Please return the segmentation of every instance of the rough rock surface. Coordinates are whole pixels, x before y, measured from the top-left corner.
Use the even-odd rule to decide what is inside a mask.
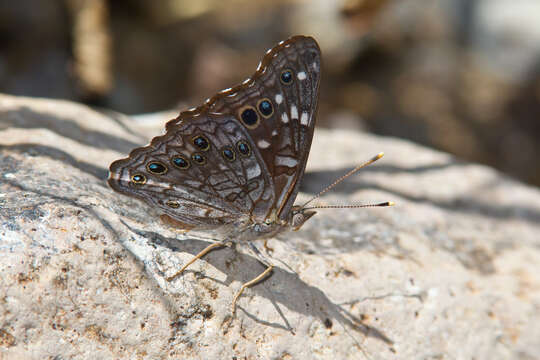
[[[272,278],[244,292],[235,318],[229,313],[232,297],[242,284],[264,269],[244,248],[217,250],[191,266],[182,277],[170,283],[164,280],[210,242],[182,234],[161,224],[155,210],[136,200],[113,192],[106,184],[108,164],[161,131],[163,120],[157,125],[137,124],[116,113],[101,112],[69,102],[0,96],[0,359],[170,358],[195,359],[482,359],[537,358],[540,348],[540,192],[508,178],[487,167],[461,162],[451,156],[399,140],[352,132],[317,130],[300,199],[306,199],[355,165],[384,150],[386,157],[322,198],[322,204],[395,201],[394,208],[322,210],[299,231],[268,242],[276,265]]]

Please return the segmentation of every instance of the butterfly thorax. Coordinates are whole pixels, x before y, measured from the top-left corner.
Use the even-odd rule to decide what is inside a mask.
[[[295,231],[299,230],[302,225],[313,216],[316,212],[303,209],[296,205],[289,213],[285,221],[273,216],[268,218],[263,221],[258,221],[254,219],[243,219],[234,224],[231,231],[232,238],[236,241],[240,242],[245,241],[250,241],[258,239],[264,239],[274,237],[280,233],[291,230]]]

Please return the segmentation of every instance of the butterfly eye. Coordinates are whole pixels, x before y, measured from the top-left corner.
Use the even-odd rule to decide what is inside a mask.
[[[263,99],[258,102],[258,108],[260,113],[266,118],[270,117],[273,113],[273,107],[271,101],[268,99]]]
[[[193,161],[200,165],[204,165],[206,162],[206,158],[202,155],[198,153],[194,153],[191,158],[192,158]]]
[[[254,129],[258,126],[259,122],[259,117],[255,109],[251,106],[248,106],[244,107],[239,110],[240,118],[246,127],[250,129]]]
[[[243,155],[247,157],[251,154],[251,150],[249,146],[245,141],[242,140],[237,143],[237,148],[239,152]]]
[[[165,174],[168,170],[168,169],[165,165],[160,162],[149,162],[146,167],[148,171],[154,174],[159,174],[157,175]]]
[[[232,162],[233,161],[234,161],[236,156],[234,151],[233,149],[229,147],[226,147],[222,149],[222,154],[225,159]]]
[[[293,71],[289,69],[287,69],[281,72],[280,79],[281,83],[285,85],[290,85],[293,81]]]
[[[210,147],[210,146],[209,142],[207,138],[201,135],[197,135],[199,136],[195,136],[192,140],[195,146],[197,146],[200,150],[204,151],[208,151]]]
[[[146,178],[144,175],[140,174],[136,174],[132,176],[131,179],[134,184],[141,185],[145,184],[147,179]]]
[[[181,155],[177,155],[171,159],[172,164],[176,167],[182,170],[185,170],[189,168],[190,167],[190,163],[188,159]]]

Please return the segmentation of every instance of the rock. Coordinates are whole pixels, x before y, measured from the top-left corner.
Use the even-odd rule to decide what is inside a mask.
[[[112,191],[106,184],[108,164],[162,131],[163,123],[133,122],[121,115],[63,101],[22,98],[1,95],[0,108],[0,358],[128,358],[153,359],[160,358],[207,359],[215,358],[322,359],[368,358],[375,359],[482,359],[535,358],[540,351],[540,191],[517,182],[487,167],[461,162],[449,155],[400,140],[355,132],[317,129],[299,201],[308,199],[349,169],[383,150],[387,156],[323,196],[319,204],[352,204],[395,200],[394,208],[322,210],[299,230],[268,241],[276,267],[271,278],[249,289],[239,298],[237,314],[232,318],[229,304],[242,283],[261,273],[263,266],[243,248],[216,250],[194,264],[179,278],[171,282],[164,280],[209,243],[204,237],[181,233],[160,223],[157,212],[143,203]]]

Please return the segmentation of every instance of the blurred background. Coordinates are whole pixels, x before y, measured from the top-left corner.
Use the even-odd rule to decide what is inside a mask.
[[[195,106],[218,91],[236,84],[252,74],[265,51],[280,41],[296,34],[312,35],[319,41],[323,54],[323,74],[318,123],[322,127],[355,129],[404,138],[452,153],[463,159],[490,165],[531,184],[540,185],[540,17],[540,1],[536,0],[288,0],[266,1],[240,0],[0,0],[0,93],[67,99],[131,114],[136,114]]]

